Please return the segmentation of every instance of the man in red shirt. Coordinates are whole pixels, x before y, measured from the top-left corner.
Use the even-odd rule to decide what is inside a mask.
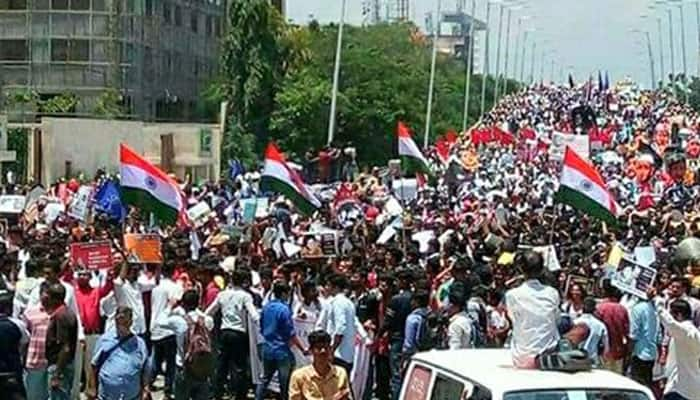
[[[82,366],[86,378],[85,387],[86,391],[96,389],[96,384],[93,379],[91,359],[96,341],[102,333],[102,329],[99,308],[100,300],[106,296],[113,288],[113,284],[111,272],[102,286],[95,288],[90,285],[91,275],[91,271],[85,269],[77,270],[77,279],[74,284],[75,288],[75,296],[81,320],[83,324],[85,336],[85,346],[81,355],[83,358]]]
[[[605,297],[601,303],[597,306],[596,315],[607,327],[609,339],[609,351],[603,355],[603,364],[605,369],[622,374],[623,372],[623,363],[627,350],[628,335],[630,326],[628,310],[619,303],[620,293],[614,286],[613,288],[610,279],[603,280],[603,290]]]

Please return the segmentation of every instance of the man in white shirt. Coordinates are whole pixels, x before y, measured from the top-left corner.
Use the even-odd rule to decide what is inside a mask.
[[[187,348],[186,342],[189,328],[197,322],[203,323],[207,331],[212,331],[214,324],[213,318],[207,315],[198,309],[199,295],[195,290],[188,290],[182,296],[181,307],[173,308],[177,301],[173,297],[169,300],[162,312],[155,322],[154,328],[165,329],[174,332],[176,340],[176,355],[177,373],[175,381],[175,400],[208,400],[210,396],[209,381],[200,379],[192,375],[185,367]]]
[[[150,290],[154,287],[149,283],[145,283],[139,280],[140,265],[123,263],[119,276],[114,281],[114,297],[118,307],[129,307],[132,311],[133,324],[131,328],[133,333],[141,336],[145,335],[146,331],[145,311],[143,301],[142,293]]]
[[[512,354],[514,365],[520,368],[536,368],[536,357],[547,351],[555,349],[560,339],[557,327],[557,321],[559,317],[560,296],[556,289],[542,284],[539,279],[543,271],[543,257],[538,253],[530,251],[524,254],[517,254],[515,260],[515,266],[520,268],[525,275],[526,281],[518,287],[510,290],[506,294],[505,299],[508,315],[513,324]]]
[[[666,368],[668,379],[664,391],[664,400],[690,400],[697,399],[700,392],[700,332],[692,320],[693,315],[692,308],[686,300],[675,300],[670,306],[668,311],[661,307],[657,307],[657,312],[662,325],[671,337]]]
[[[448,315],[450,315],[450,321],[447,333],[447,346],[451,350],[472,348],[472,318],[465,310],[465,300],[467,297],[466,286],[459,283],[451,285],[448,297],[449,302],[448,311]]]
[[[152,365],[154,370],[151,376],[151,384],[155,381],[156,377],[161,371],[163,363],[166,363],[164,393],[168,398],[173,393],[172,389],[175,378],[176,344],[175,331],[167,327],[156,324],[156,319],[163,314],[171,300],[178,301],[182,296],[183,291],[182,287],[171,279],[174,267],[175,266],[167,261],[162,267],[160,280],[155,288],[151,291],[151,314],[150,319],[152,350]]]
[[[215,299],[205,312],[208,316],[214,316],[220,309],[222,315],[221,330],[219,337],[219,356],[215,389],[216,398],[222,398],[227,384],[231,375],[231,388],[236,400],[245,400],[250,382],[248,363],[249,353],[248,316],[254,321],[259,321],[259,314],[254,305],[252,295],[243,289],[243,285],[251,279],[249,271],[238,269],[232,273],[231,285],[219,293]]]
[[[607,328],[604,323],[593,315],[596,309],[597,304],[594,298],[588,297],[584,300],[583,309],[583,313],[580,317],[573,321],[575,325],[583,324],[587,326],[589,333],[587,339],[579,346],[588,353],[589,357],[596,368],[601,366],[602,355],[609,351],[609,338]]]
[[[326,329],[333,339],[332,346],[334,353],[334,364],[343,367],[350,377],[354,359],[354,349],[356,330],[355,324],[356,314],[355,307],[352,301],[345,295],[345,291],[349,289],[349,281],[345,276],[339,275],[335,275],[330,278],[329,285],[329,293],[332,299],[327,309],[328,311]]]

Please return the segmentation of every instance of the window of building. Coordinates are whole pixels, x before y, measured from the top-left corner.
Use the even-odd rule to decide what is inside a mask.
[[[74,39],[70,40],[64,39],[51,39],[51,61],[58,62],[85,62],[89,61],[90,52],[89,51],[89,40],[81,39]]]
[[[26,61],[28,58],[27,40],[17,40],[13,39],[11,40],[0,40],[0,61]]]
[[[106,0],[92,0],[92,9],[96,11],[106,11],[107,7],[106,6]]]
[[[92,40],[92,55],[91,60],[94,62],[107,62],[108,60],[107,53],[108,55],[108,42],[104,41]]]
[[[152,16],[153,14],[153,1],[151,0],[145,0],[145,12],[146,16]]]
[[[171,8],[169,4],[165,3],[163,3],[163,17],[164,23],[169,24],[171,23]]]
[[[197,33],[198,31],[198,21],[199,23],[198,16],[196,10],[192,10],[190,17],[190,24],[192,32]]]
[[[206,15],[206,29],[205,27],[206,32],[206,36],[209,37],[213,36],[214,32],[214,21],[212,16],[208,15],[207,17]]]
[[[181,7],[176,5],[174,9],[174,21],[176,26],[182,26],[182,12]]]
[[[68,0],[51,0],[51,8],[55,10],[67,10],[68,8]]]
[[[126,0],[126,7],[127,13],[133,14],[135,10],[135,1],[133,0]]]
[[[64,62],[68,60],[68,40],[64,39],[51,39],[51,61],[57,61]]]
[[[22,10],[27,8],[27,4],[26,0],[0,0],[0,10]]]
[[[217,17],[215,21],[215,35],[216,37],[220,37],[221,35],[222,25],[221,18],[219,17]]]
[[[70,0],[70,8],[73,10],[89,10],[90,8],[90,0]]]
[[[34,3],[34,8],[37,10],[49,10],[50,8],[50,0],[35,0]]]

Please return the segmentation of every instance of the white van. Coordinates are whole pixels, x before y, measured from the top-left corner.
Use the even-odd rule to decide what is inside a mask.
[[[654,396],[650,390],[623,376],[604,370],[597,370],[572,373],[517,369],[513,367],[510,350],[501,349],[474,349],[476,350],[432,351],[417,354],[413,356],[408,368],[401,391],[400,400],[653,400]]]

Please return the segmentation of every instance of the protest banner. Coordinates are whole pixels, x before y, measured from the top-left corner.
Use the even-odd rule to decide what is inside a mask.
[[[655,282],[657,271],[652,268],[638,264],[632,259],[628,257],[624,257],[619,264],[616,272],[613,276],[611,281],[612,285],[624,292],[628,293],[643,299],[647,298],[647,291]]]
[[[211,210],[209,206],[206,202],[202,201],[187,210],[187,215],[190,221],[194,223],[195,227],[201,226],[206,223],[211,212]]]
[[[572,148],[578,155],[588,160],[590,154],[589,137],[586,135],[577,135],[558,132],[554,132],[552,136],[552,142],[549,149],[550,160],[557,161],[562,161],[563,159],[565,150],[567,146]]]
[[[124,246],[127,253],[127,259],[129,263],[139,263],[158,264],[162,262],[163,258],[161,248],[161,239],[159,235],[153,234],[124,234]]]
[[[2,195],[0,198],[0,214],[18,214],[22,212],[25,206],[26,202],[25,196],[17,195]]]
[[[594,287],[594,280],[583,276],[575,275],[568,275],[565,285],[565,289],[564,294],[567,299],[569,296],[569,292],[573,284],[577,284],[589,295],[593,293]]]
[[[90,207],[90,200],[92,193],[92,186],[82,185],[78,190],[72,198],[68,207],[67,214],[71,217],[82,222],[86,222],[88,215]]]
[[[112,268],[112,251],[110,241],[97,241],[99,242],[85,243],[72,243],[70,246],[70,257],[71,265],[76,268],[99,269],[103,269]]]

